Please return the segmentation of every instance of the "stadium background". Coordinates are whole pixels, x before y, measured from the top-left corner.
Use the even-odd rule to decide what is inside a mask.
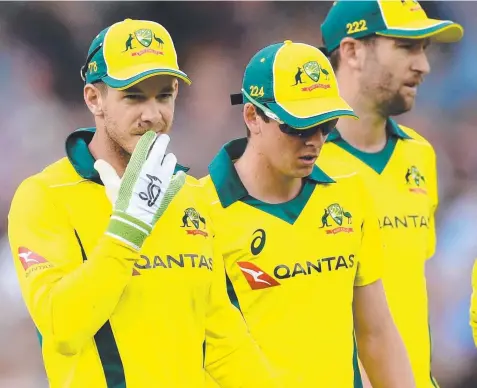
[[[171,33],[178,52],[180,65],[193,80],[192,87],[181,86],[177,106],[171,146],[182,164],[190,166],[192,175],[201,176],[207,173],[207,163],[225,141],[245,135],[239,108],[229,106],[229,93],[239,91],[244,67],[255,52],[266,45],[288,39],[319,45],[321,41],[320,25],[331,2],[62,2],[0,3],[0,144],[2,157],[0,175],[0,388],[47,388],[40,356],[40,350],[33,327],[20,296],[6,235],[8,210],[14,190],[23,179],[64,155],[64,138],[77,127],[93,125],[92,119],[82,101],[82,82],[79,75],[89,45],[95,34],[110,24],[128,17],[152,19],[164,25]],[[439,164],[440,204],[438,215],[438,252],[428,266],[428,282],[431,310],[431,322],[434,345],[434,370],[443,388],[477,388],[477,358],[468,324],[468,312],[472,263],[477,254],[477,240],[474,229],[477,217],[477,69],[472,66],[476,63],[477,27],[473,20],[477,15],[477,2],[422,2],[430,16],[453,19],[465,25],[465,37],[460,44],[433,46],[429,51],[432,72],[421,87],[414,111],[400,118],[400,122],[415,128],[428,138],[437,150]]]

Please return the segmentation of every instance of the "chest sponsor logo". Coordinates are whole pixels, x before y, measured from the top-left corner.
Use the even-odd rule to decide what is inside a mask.
[[[246,262],[237,262],[239,267],[246,279],[252,289],[253,290],[262,289],[277,286],[281,284],[271,276],[252,263]]]
[[[430,217],[417,214],[418,215],[402,215],[404,216],[387,215],[380,219],[379,220],[379,225],[381,229],[386,228],[391,228],[395,229],[404,228],[425,228],[429,229],[430,221]]]
[[[257,266],[249,262],[236,262],[248,282],[252,290],[262,289],[281,285],[278,280],[293,278],[297,276],[305,276],[337,271],[341,271],[354,268],[355,266],[355,254],[341,255],[321,258],[316,260],[299,262],[288,264],[280,264],[274,267],[273,276],[269,275]]]

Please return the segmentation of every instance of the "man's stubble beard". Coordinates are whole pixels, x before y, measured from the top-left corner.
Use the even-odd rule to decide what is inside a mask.
[[[378,109],[380,113],[383,117],[397,116],[407,112],[411,110],[414,104],[408,104],[402,95],[395,93],[392,97],[384,100],[378,105]]]
[[[378,112],[381,117],[386,118],[393,116],[398,116],[411,110],[414,104],[408,104],[403,96],[399,92],[399,90],[393,90],[393,73],[387,70],[380,64],[375,52],[370,50],[364,68],[369,70],[361,76],[360,85],[360,89],[367,98],[374,102],[374,109]]]
[[[374,108],[383,118],[387,118],[391,116],[398,116],[411,110],[414,104],[407,103],[404,97],[398,91],[394,91],[391,89],[392,81],[392,75],[388,73],[384,75],[380,73],[377,78],[379,80],[369,82],[369,79],[377,79],[370,76],[362,78],[362,85],[360,89],[365,93],[362,94],[374,101]]]
[[[126,144],[126,139],[122,138],[122,134],[119,132],[117,122],[111,118],[107,110],[104,110],[104,121],[103,128],[108,137],[109,143],[109,147],[121,158],[129,160],[133,150],[129,151],[121,144]]]

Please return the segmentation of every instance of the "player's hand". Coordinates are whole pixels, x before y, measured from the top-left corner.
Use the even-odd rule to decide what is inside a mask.
[[[113,206],[113,213],[106,233],[138,250],[142,247],[144,241],[166,209],[169,204],[184,184],[186,177],[184,172],[180,171],[174,175],[177,160],[174,154],[170,153],[166,154],[166,150],[170,140],[169,136],[164,134],[159,135],[149,130],[140,139],[133,153],[122,178],[118,177],[113,168],[109,169],[101,162],[98,169],[105,185],[110,184],[107,194],[112,201],[116,197]],[[114,189],[118,184],[119,178],[119,190]]]

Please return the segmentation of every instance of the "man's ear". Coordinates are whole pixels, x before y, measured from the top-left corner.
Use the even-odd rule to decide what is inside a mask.
[[[174,101],[177,98],[179,86],[179,82],[177,78],[174,78],[173,85],[173,90],[174,90],[173,95]]]
[[[243,118],[245,123],[249,130],[252,134],[259,134],[261,131],[261,124],[260,126],[261,119],[259,115],[257,113],[256,108],[253,104],[249,103],[244,104],[243,114]]]
[[[338,49],[340,50],[340,61],[347,66],[354,70],[360,70],[364,64],[365,60],[365,44],[357,39],[347,37],[342,40]]]
[[[84,100],[88,108],[94,116],[103,116],[103,110],[104,98],[103,94],[100,89],[96,86],[92,84],[86,84],[84,87]]]

